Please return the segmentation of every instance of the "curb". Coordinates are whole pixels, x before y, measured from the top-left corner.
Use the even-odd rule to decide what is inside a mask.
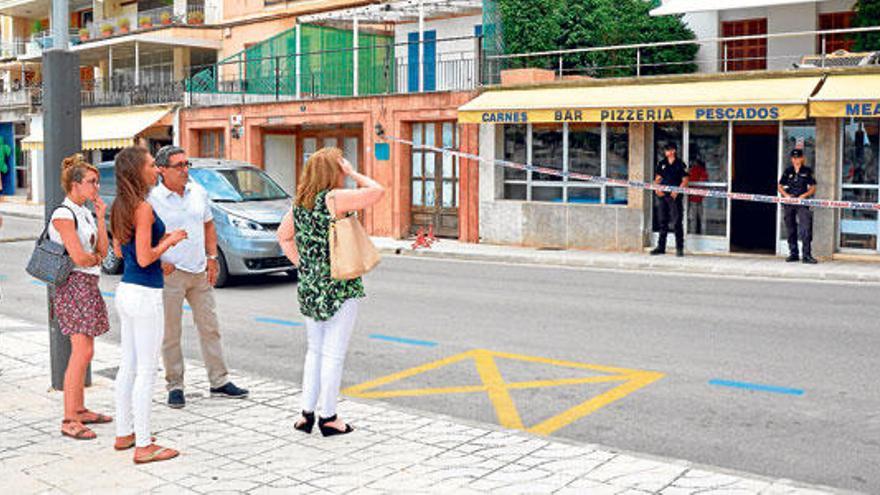
[[[36,241],[40,236],[25,236],[23,237],[16,237],[4,238],[0,238],[0,243],[10,243],[17,242],[32,241]]]
[[[13,211],[8,211],[0,209],[0,215],[5,216],[11,217],[31,219],[42,220],[44,218],[42,214],[35,214],[23,212]]]
[[[573,259],[559,258],[535,259],[528,256],[515,254],[493,255],[474,253],[457,253],[429,251],[417,251],[410,248],[397,248],[384,247],[379,248],[380,254],[420,258],[447,259],[465,261],[495,262],[525,265],[535,265],[613,270],[638,271],[650,270],[656,272],[685,274],[712,275],[725,277],[768,278],[793,281],[822,281],[880,283],[880,274],[863,273],[855,274],[812,270],[803,272],[783,271],[774,272],[761,270],[755,270],[748,267],[736,268],[719,267],[709,268],[699,266],[656,263],[650,261],[630,263],[624,263],[617,261]]]

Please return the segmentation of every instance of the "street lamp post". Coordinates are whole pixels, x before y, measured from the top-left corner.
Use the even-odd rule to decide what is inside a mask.
[[[69,51],[68,46],[69,17],[67,0],[53,0],[51,22],[53,33],[52,47],[45,50],[42,57],[43,79],[43,113],[44,159],[45,217],[48,221],[56,206],[65,198],[60,183],[60,165],[63,158],[81,150],[81,103],[78,55]],[[51,373],[52,387],[57,390],[63,389],[64,376],[71,349],[69,338],[61,334],[53,309],[54,288],[50,286],[47,290],[48,301]],[[91,383],[90,369],[86,375],[86,386]]]

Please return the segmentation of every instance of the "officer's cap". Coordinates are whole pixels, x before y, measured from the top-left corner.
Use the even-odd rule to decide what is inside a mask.
[[[796,149],[791,150],[790,155],[791,157],[795,157],[799,158],[804,156],[803,150],[799,148],[794,148]]]

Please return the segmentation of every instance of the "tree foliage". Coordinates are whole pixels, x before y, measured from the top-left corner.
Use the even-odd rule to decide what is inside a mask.
[[[880,26],[880,0],[859,0],[855,8],[856,14],[853,23],[853,27],[867,27]],[[875,32],[861,33],[855,34],[855,51],[869,51],[880,50],[880,31]]]
[[[515,53],[660,42],[696,39],[695,35],[679,16],[650,17],[649,11],[659,5],[659,0],[499,0],[505,49],[506,53]],[[563,57],[563,65],[566,73],[586,73],[599,77],[634,75],[637,55],[634,49],[569,54]],[[693,72],[697,68],[693,62],[699,47],[695,45],[641,49],[642,74],[660,74]],[[556,69],[559,57],[546,57],[542,59],[530,59],[528,65]]]

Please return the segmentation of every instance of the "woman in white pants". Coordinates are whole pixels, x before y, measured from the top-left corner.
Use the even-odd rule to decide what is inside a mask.
[[[123,259],[124,267],[122,279],[116,291],[115,301],[121,324],[121,340],[122,360],[116,377],[115,388],[117,437],[114,448],[124,450],[135,446],[134,463],[143,463],[168,460],[179,455],[177,451],[154,444],[150,434],[151,399],[156,376],[159,353],[164,333],[164,315],[162,299],[163,275],[159,258],[168,249],[187,237],[183,229],[166,234],[164,224],[145,200],[150,189],[157,181],[158,171],[151,155],[144,148],[130,147],[122,150],[114,160],[118,194],[111,209],[111,222],[114,248]]]
[[[344,361],[357,313],[358,299],[365,297],[363,284],[360,278],[349,280],[335,280],[330,275],[328,232],[332,218],[340,218],[348,213],[364,209],[379,201],[384,193],[384,188],[376,181],[355,171],[338,148],[324,148],[312,155],[307,162],[299,180],[293,209],[284,217],[277,234],[284,253],[299,270],[298,297],[300,309],[306,320],[308,345],[303,372],[302,416],[293,426],[298,430],[311,434],[315,421],[315,409],[320,406],[319,430],[325,436],[349,433],[354,429],[337,417],[336,408]],[[344,189],[346,177],[351,177],[358,185],[357,190]]]

